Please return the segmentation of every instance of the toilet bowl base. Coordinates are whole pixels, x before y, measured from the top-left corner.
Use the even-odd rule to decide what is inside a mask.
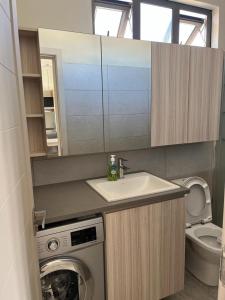
[[[186,239],[186,259],[185,266],[186,264],[186,269],[191,273],[198,279],[205,284],[209,286],[218,286],[219,277],[219,273],[220,257],[213,254],[202,248],[201,249],[199,245],[197,245],[192,241],[188,239]]]

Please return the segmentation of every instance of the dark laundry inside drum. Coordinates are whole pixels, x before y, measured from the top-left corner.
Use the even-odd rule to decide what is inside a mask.
[[[41,280],[43,300],[79,300],[79,289],[78,287],[79,283],[78,274],[74,272],[67,270],[60,270],[47,275]]]

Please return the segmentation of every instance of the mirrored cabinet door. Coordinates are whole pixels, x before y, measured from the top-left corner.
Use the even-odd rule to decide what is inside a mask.
[[[104,127],[105,143],[105,151],[116,151],[140,149],[148,148],[150,144],[150,109],[151,69],[151,44],[148,42],[134,40],[106,37],[102,37],[102,62],[103,84]]]
[[[51,128],[46,128],[48,149],[50,153],[58,152],[62,155],[69,155],[93,153],[104,152],[103,122],[102,85],[101,62],[101,50],[100,37],[92,35],[61,31],[56,30],[40,29],[39,34],[42,59],[48,59],[53,58],[53,69],[55,80],[55,90],[50,86],[44,82],[45,114],[49,124],[54,124]],[[52,147],[57,144],[57,149]],[[48,119],[52,118],[52,122]],[[47,83],[50,80],[46,79]],[[56,143],[53,143],[53,138]]]

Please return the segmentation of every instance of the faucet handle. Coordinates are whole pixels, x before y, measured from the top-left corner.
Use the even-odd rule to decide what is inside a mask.
[[[121,157],[119,157],[118,160],[120,162],[124,162],[128,161],[128,160]]]

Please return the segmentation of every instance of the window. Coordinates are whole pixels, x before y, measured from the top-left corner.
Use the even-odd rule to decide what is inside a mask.
[[[141,3],[141,39],[144,40],[163,42],[171,43],[172,37],[172,9],[164,7],[154,5],[150,5],[145,3]]]
[[[193,13],[188,11],[182,11],[181,9],[180,13],[179,28],[179,44],[198,46],[206,47],[207,43],[207,16],[202,14]]]
[[[209,10],[179,3],[166,0],[138,0],[134,8],[134,38],[152,41],[183,44],[184,45],[207,46],[211,46],[211,32],[212,12]]]
[[[132,12],[131,5],[130,1],[116,1],[96,1],[95,3],[94,18],[94,22],[95,34],[107,36],[133,38],[132,27]]]
[[[212,11],[194,6],[183,4],[167,0],[131,0],[127,1],[111,0],[94,0],[94,20],[95,34],[119,37],[132,38],[144,40],[172,43],[177,43],[185,45],[206,46],[211,47],[211,35]]]

